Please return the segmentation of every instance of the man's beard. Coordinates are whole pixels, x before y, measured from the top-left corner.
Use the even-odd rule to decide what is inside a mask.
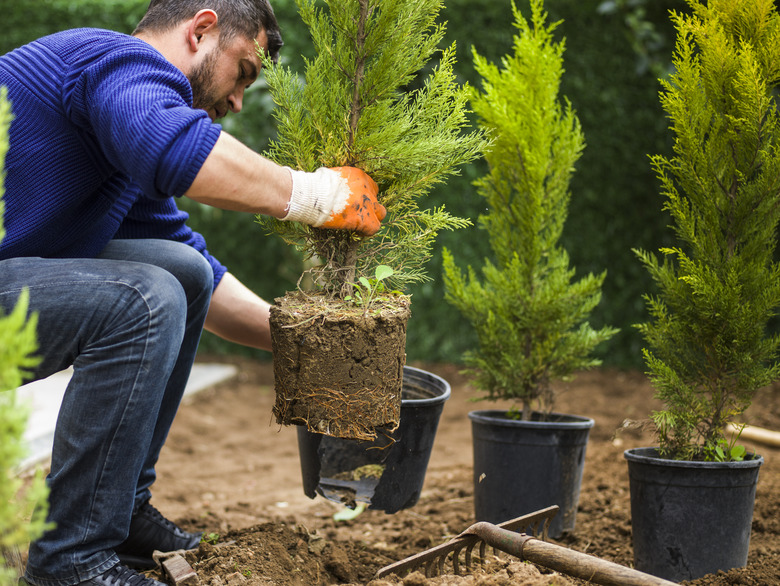
[[[217,92],[213,86],[213,79],[216,71],[216,67],[219,49],[214,49],[191,71],[188,77],[190,82],[193,94],[193,107],[197,109],[209,110],[215,107],[218,101]]]

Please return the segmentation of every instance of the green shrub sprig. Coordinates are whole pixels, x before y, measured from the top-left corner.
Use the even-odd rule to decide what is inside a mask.
[[[644,251],[636,251],[659,291],[645,297],[651,320],[638,326],[646,343],[643,355],[658,398],[665,407],[653,414],[662,456],[680,459],[698,459],[717,452],[724,444],[724,425],[747,408],[757,390],[779,378],[780,335],[768,333],[768,324],[780,307],[780,266],[774,259],[780,215],[780,117],[775,96],[780,74],[780,18],[772,0],[688,0],[692,14],[671,13],[677,32],[673,76],[662,80],[661,100],[674,137],[674,155],[651,157],[679,244],[660,249],[661,258]]]
[[[457,268],[453,252],[444,250],[446,298],[470,320],[478,335],[478,347],[465,355],[465,362],[488,399],[514,399],[523,402],[523,418],[528,419],[535,402],[546,412],[553,406],[552,380],[568,378],[574,371],[600,364],[589,353],[616,332],[612,327],[593,329],[587,319],[600,300],[605,273],[585,276],[573,282],[575,271],[569,265],[569,256],[559,242],[568,211],[570,179],[585,143],[579,122],[569,102],[559,98],[564,42],[553,39],[558,23],[548,24],[541,0],[533,0],[531,22],[527,21],[513,3],[512,8],[518,33],[514,36],[514,53],[503,57],[500,68],[474,52],[475,65],[483,80],[482,92],[472,94],[472,105],[482,128],[490,131],[494,144],[485,154],[490,172],[475,183],[478,191],[489,207],[479,223],[487,233],[495,260],[485,259],[481,280],[470,266],[467,275]]]

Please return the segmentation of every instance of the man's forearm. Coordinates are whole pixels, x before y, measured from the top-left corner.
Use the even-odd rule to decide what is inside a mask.
[[[213,293],[210,307],[206,320],[205,329],[227,340],[244,345],[271,351],[271,342],[269,316],[270,305],[243,285],[237,278],[230,273],[226,273]]]
[[[285,216],[292,190],[292,180],[289,169],[276,164],[251,150],[229,134],[222,132],[215,145],[185,196],[199,202],[222,209],[262,214],[280,218]]]
[[[296,171],[279,165],[259,155],[223,131],[185,195],[193,200],[222,209],[254,213],[325,228],[351,230],[366,236],[373,236],[379,229],[387,210],[377,201],[378,189],[376,182],[363,171],[353,167],[320,168],[313,172]]]

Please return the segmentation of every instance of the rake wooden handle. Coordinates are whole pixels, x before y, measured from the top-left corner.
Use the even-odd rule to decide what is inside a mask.
[[[527,542],[523,550],[524,559],[562,573],[605,586],[670,586],[676,583],[602,559],[544,541],[535,539]]]
[[[520,558],[567,575],[605,586],[671,586],[675,583],[580,552],[501,528],[485,521],[471,526],[464,534],[476,535],[490,546]]]
[[[780,432],[750,425],[744,425],[744,427],[740,425],[726,424],[726,433],[733,435],[738,435],[743,439],[753,441],[775,447],[780,447]]]

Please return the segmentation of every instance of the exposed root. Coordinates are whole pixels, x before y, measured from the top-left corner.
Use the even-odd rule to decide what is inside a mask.
[[[362,389],[348,393],[338,390],[326,388],[317,388],[295,394],[294,399],[285,399],[281,394],[277,394],[277,399],[273,410],[279,423],[305,425],[310,432],[336,437],[372,441],[377,437],[376,427],[365,422],[379,420],[385,422],[381,427],[391,433],[398,427],[400,418],[400,394],[397,402],[385,401],[378,402],[379,389]],[[300,416],[287,417],[289,408],[296,401],[308,406],[306,419]],[[392,382],[392,386],[400,384],[397,380]],[[361,414],[371,413],[371,417],[366,417]]]

